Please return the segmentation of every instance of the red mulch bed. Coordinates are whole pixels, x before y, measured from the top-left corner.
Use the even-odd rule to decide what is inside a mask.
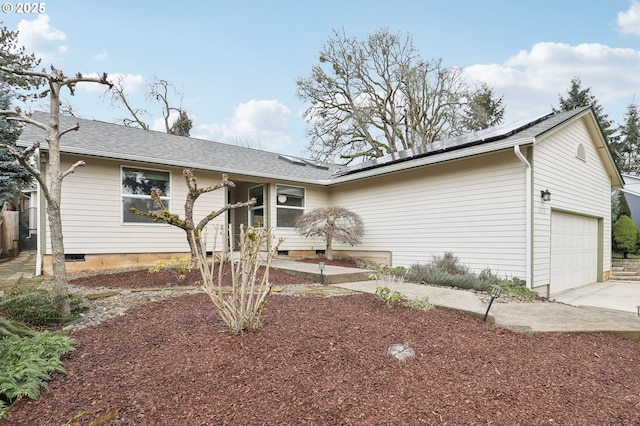
[[[239,336],[227,334],[206,294],[179,296],[135,308],[120,318],[74,332],[77,350],[65,358],[66,375],[56,373],[38,401],[22,400],[13,407],[8,420],[0,420],[0,425],[60,425],[81,411],[92,411],[75,424],[87,425],[101,415],[117,408],[117,425],[584,425],[640,425],[640,342],[606,334],[542,334],[531,337],[500,328],[461,313],[437,309],[427,312],[396,306],[388,309],[373,295],[322,297],[270,296],[263,317],[263,330]],[[88,287],[112,286],[115,275],[120,287],[138,287],[152,280],[134,274],[93,276],[80,282]],[[409,344],[416,355],[402,363],[387,354],[388,347],[397,343]]]
[[[198,283],[201,279],[200,273],[197,269],[193,269],[185,274],[185,278],[179,278],[177,274],[170,270],[164,270],[157,273],[150,273],[146,270],[136,270],[106,274],[94,276],[88,276],[72,279],[70,283],[76,286],[92,288],[111,288],[134,289],[157,288],[171,286],[188,286],[199,285]],[[308,279],[298,277],[275,270],[270,270],[269,275],[269,281],[276,285],[309,284],[318,283]],[[223,275],[230,276],[230,272],[227,269]],[[262,277],[262,273],[258,273],[258,278]]]

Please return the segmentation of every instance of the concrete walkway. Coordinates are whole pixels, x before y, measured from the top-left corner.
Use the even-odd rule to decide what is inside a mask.
[[[532,302],[524,303],[501,300],[497,298],[492,305],[487,320],[503,327],[529,334],[540,332],[591,333],[600,332],[617,334],[640,340],[640,318],[636,313],[596,306],[575,306],[559,302]],[[465,312],[476,317],[483,318],[488,306],[473,292],[448,288],[408,283],[394,284],[392,287],[410,298],[419,298],[428,297],[431,304],[438,307]],[[342,288],[374,294],[377,285],[376,281],[334,284]],[[636,292],[636,297],[640,294]]]
[[[36,251],[24,251],[14,258],[4,258],[0,260],[0,290],[10,287],[16,283],[20,278],[29,279],[33,279],[35,273],[36,255]]]

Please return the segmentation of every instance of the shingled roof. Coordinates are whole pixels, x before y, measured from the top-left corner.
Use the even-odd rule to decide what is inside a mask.
[[[151,131],[98,121],[65,116],[60,116],[61,130],[80,124],[79,130],[66,133],[61,139],[61,152],[76,155],[111,159],[218,172],[279,179],[299,182],[316,183],[321,180],[326,179],[337,169],[335,165],[254,149],[193,138],[177,136],[155,131]],[[24,147],[37,141],[41,141],[41,149],[46,151],[45,133],[40,129],[28,125],[21,134],[19,144]],[[48,122],[48,113],[35,112],[33,118],[44,123]]]
[[[540,136],[573,118],[586,112],[589,107],[569,111],[549,114],[532,120],[526,120],[498,126],[392,154],[351,166],[340,166],[292,156],[193,138],[170,135],[162,132],[150,131],[97,121],[61,116],[61,130],[79,123],[79,130],[65,134],[61,141],[61,152],[70,154],[203,170],[324,185],[358,179],[373,175],[505,149],[518,144],[525,145]],[[19,145],[26,146],[40,139],[41,149],[46,150],[43,131],[32,126],[27,126],[20,137]],[[36,112],[34,118],[44,123],[48,120],[48,113]]]

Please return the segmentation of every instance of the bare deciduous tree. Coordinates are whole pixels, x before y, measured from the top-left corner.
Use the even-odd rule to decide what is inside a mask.
[[[364,225],[359,215],[343,207],[335,206],[318,208],[304,214],[296,220],[295,228],[298,233],[306,237],[319,237],[325,240],[326,244],[325,256],[329,260],[333,260],[332,242],[336,241],[352,245],[353,246],[360,243],[365,231]]]
[[[318,64],[313,66],[311,76],[297,80],[297,93],[299,98],[311,104],[304,113],[308,124],[307,135],[311,138],[307,149],[314,158],[348,163],[356,159],[366,160],[438,140],[460,133],[457,117],[473,92],[463,78],[460,68],[443,66],[442,59],[426,60],[421,59],[410,37],[391,33],[387,30],[380,30],[363,41],[335,31],[322,48]]]
[[[43,97],[48,96],[50,101],[49,114],[49,119],[47,123],[37,121],[18,108],[14,110],[0,110],[0,114],[7,116],[7,120],[13,120],[35,126],[46,133],[45,140],[47,144],[48,157],[46,177],[31,160],[33,155],[40,146],[40,142],[36,142],[22,150],[6,145],[7,152],[32,174],[37,181],[47,202],[46,208],[50,231],[54,279],[57,284],[63,285],[67,284],[61,214],[60,210],[63,179],[85,164],[82,160],[76,162],[65,171],[61,171],[60,146],[60,140],[66,133],[79,130],[79,123],[67,129],[60,129],[60,96],[62,88],[66,87],[73,96],[77,83],[96,83],[111,86],[105,73],[100,77],[86,77],[79,73],[71,77],[65,76],[62,71],[52,66],[50,72],[29,70],[0,66],[0,72],[10,76],[21,76],[40,79],[48,84],[48,89],[38,96]],[[69,301],[68,294],[63,294],[63,304],[60,308],[62,313],[69,314]]]
[[[149,91],[146,96],[151,101],[158,102],[161,106],[162,116],[166,133],[184,136],[189,136],[192,123],[186,111],[182,110],[183,94],[179,93],[174,85],[167,80],[154,76],[153,80],[149,85]],[[124,78],[121,76],[113,80],[113,88],[110,94],[112,106],[122,104],[130,116],[125,117],[120,120],[123,125],[130,127],[139,127],[145,130],[149,130],[149,124],[145,121],[153,115],[145,109],[134,107],[127,98],[126,89],[124,82]],[[179,107],[175,107],[171,100],[174,95],[179,98]],[[172,119],[172,114],[178,114],[176,121]]]

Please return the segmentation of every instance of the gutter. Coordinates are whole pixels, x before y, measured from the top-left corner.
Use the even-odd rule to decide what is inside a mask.
[[[531,255],[532,233],[532,188],[531,184],[532,178],[532,169],[530,164],[520,150],[520,145],[515,145],[513,148],[516,156],[525,167],[525,238],[525,274],[526,286],[528,289],[532,289],[532,259]]]

